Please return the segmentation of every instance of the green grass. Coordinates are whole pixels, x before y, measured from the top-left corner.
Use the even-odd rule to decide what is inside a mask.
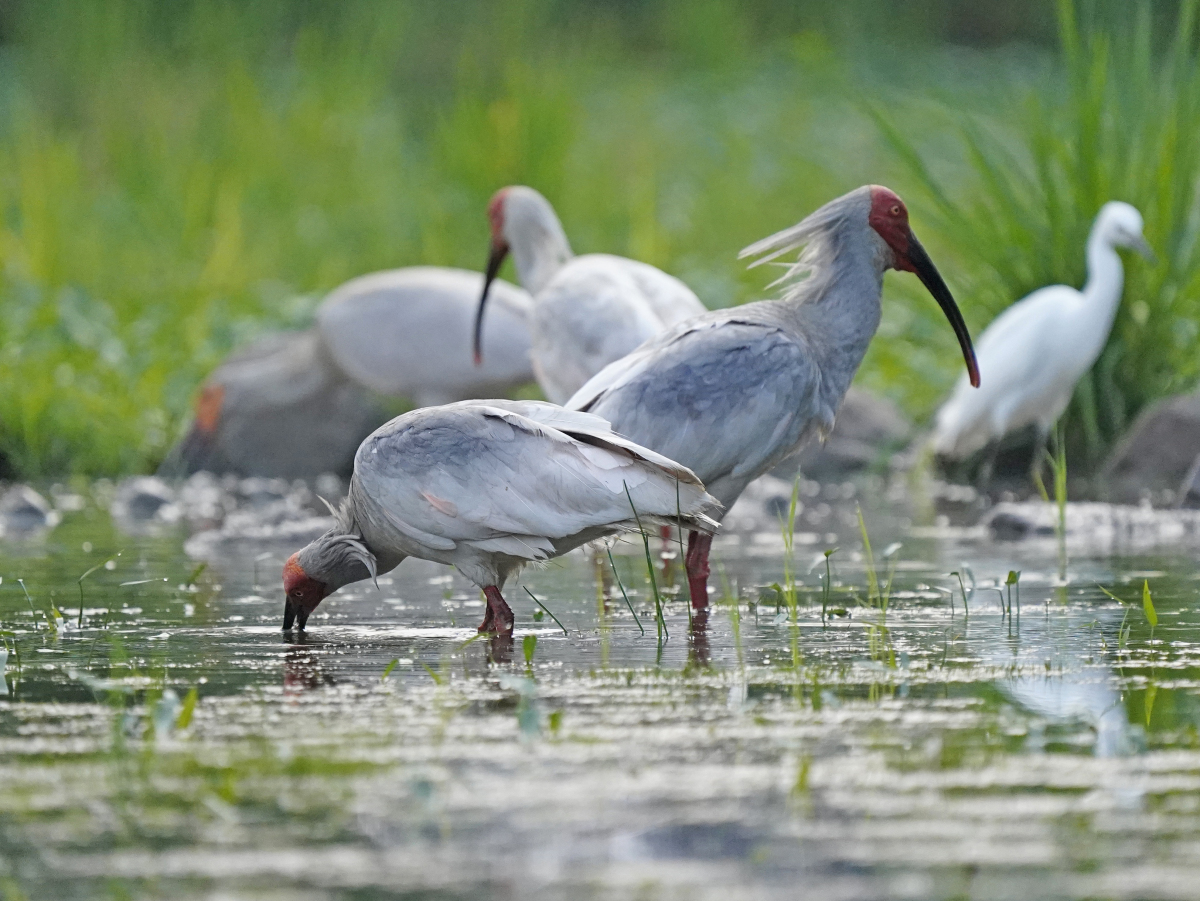
[[[962,5],[919,2],[897,18],[885,0],[867,0],[853,10],[772,0],[596,5],[560,0],[425,3],[187,0],[23,0],[5,8],[0,58],[0,455],[17,475],[110,474],[153,469],[180,432],[199,382],[231,348],[268,329],[305,326],[323,293],[362,271],[419,263],[481,267],[486,248],[484,205],[497,186],[533,183],[555,203],[577,250],[624,252],[684,277],[713,308],[760,297],[766,280],[737,263],[736,251],[860,183],[885,181],[907,195],[921,184],[872,121],[866,98],[883,98],[905,134],[923,134],[922,154],[949,172],[940,183],[971,222],[965,223],[930,199],[914,203],[914,221],[977,327],[1009,300],[1052,277],[1076,281],[1093,199],[1128,183],[1166,266],[1135,265],[1114,340],[1094,379],[1099,441],[1108,441],[1143,402],[1200,376],[1180,345],[1196,300],[1196,249],[1183,225],[1195,176],[1197,75],[1182,51],[1120,80],[1110,73],[1148,53],[1146,42],[1113,43],[1098,106],[1091,82],[1055,93],[1059,70],[1047,51],[1000,49],[950,54],[936,40],[965,31]],[[999,234],[980,222],[993,212],[953,137],[965,128],[1024,158],[1048,142],[1098,129],[1099,162],[1056,144],[1055,173],[1083,161],[1086,192],[1067,193],[1002,251],[976,252]],[[911,277],[888,276],[884,323],[860,378],[924,417],[958,374],[950,331]],[[1065,69],[1075,77],[1094,70],[1099,39],[1081,30]],[[1029,3],[1004,36],[1043,37],[1041,4]],[[1006,177],[1035,181],[1012,205],[1035,209],[1037,177],[1004,160]],[[959,111],[983,107],[992,114],[985,124],[962,126]],[[1110,102],[1133,116],[1110,124]],[[1054,253],[1033,247],[1049,234]],[[1047,109],[1055,122],[1034,128]]]
[[[1200,161],[1200,70],[1196,56],[1197,1],[1183,0],[1173,22],[1159,6],[1148,2],[1079,4],[1057,0],[1060,55],[1053,77],[1028,84],[1016,102],[982,112],[943,107],[944,116],[955,121],[967,183],[952,175],[944,153],[917,145],[918,128],[905,126],[898,116],[880,115],[883,130],[923,192],[921,209],[944,235],[954,235],[957,278],[976,332],[1009,304],[1041,286],[1060,282],[1081,287],[1085,278],[1084,245],[1094,217],[1103,203],[1117,198],[1132,203],[1145,215],[1145,234],[1160,258],[1156,265],[1125,255],[1126,286],[1111,338],[1091,373],[1080,382],[1065,421],[1072,458],[1093,469],[1142,408],[1159,397],[1193,387],[1200,373],[1200,363],[1194,351],[1200,320],[1200,230],[1196,217]]]

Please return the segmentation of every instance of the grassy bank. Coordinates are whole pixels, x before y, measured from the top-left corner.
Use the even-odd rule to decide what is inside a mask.
[[[978,188],[982,174],[959,138],[963,111],[987,110],[989,126],[1021,154],[1030,140],[1030,102],[1085,103],[1062,88],[1065,67],[1041,41],[1054,26],[1031,14],[1013,36],[1035,42],[963,50],[927,37],[929,23],[965,28],[941,3],[912,4],[893,24],[883,1],[857,7],[871,27],[807,4],[592,4],[158,3],[77,1],[18,4],[9,14],[0,55],[0,452],[21,476],[127,472],[152,468],[176,436],[198,382],[232,346],[267,328],[303,325],[323,292],[362,271],[421,262],[480,267],[486,249],[485,202],[497,186],[518,181],[536,185],[556,203],[577,250],[609,250],[643,258],[686,278],[711,307],[758,297],[766,280],[736,263],[737,250],[854,185],[879,180],[911,195],[915,222],[977,329],[1026,282],[1047,276],[1077,281],[1091,195],[1063,212],[1064,235],[1014,280],[957,217],[989,215]],[[962,365],[937,307],[904,276],[889,276],[885,322],[861,380],[899,400],[916,417],[927,415]],[[1162,369],[1184,374],[1171,380],[1118,366],[1127,416],[1156,392],[1194,377],[1189,348],[1172,345]],[[1177,194],[1184,209],[1197,172],[1192,158],[1163,173],[1114,186],[1135,204]],[[1126,310],[1174,308],[1198,267],[1193,255],[1171,282],[1142,280]],[[895,129],[937,173],[937,185],[961,206],[949,214],[872,117],[881,106]],[[1117,335],[1128,342],[1138,323],[1123,312]]]

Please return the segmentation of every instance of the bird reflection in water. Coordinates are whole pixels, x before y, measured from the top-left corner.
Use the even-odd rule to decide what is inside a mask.
[[[284,695],[290,697],[296,697],[308,691],[335,684],[335,679],[323,671],[314,647],[323,643],[319,641],[311,641],[305,632],[298,632],[293,636],[284,636],[288,648],[284,656]]]

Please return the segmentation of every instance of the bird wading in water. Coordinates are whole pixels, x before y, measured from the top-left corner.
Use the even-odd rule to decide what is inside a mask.
[[[829,434],[840,405],[880,321],[882,280],[887,269],[915,272],[944,311],[959,341],[971,383],[978,385],[979,376],[968,331],[949,289],[910,227],[906,207],[896,194],[882,186],[864,186],[828,203],[792,227],[746,248],[741,255],[758,257],[757,266],[803,247],[803,252],[775,284],[782,287],[780,298],[707,313],[666,331],[598,373],[569,400],[567,408],[594,413],[611,422],[613,430],[692,469],[727,511],[750,481],[768,471],[814,436]],[[711,534],[691,531],[685,560],[693,609],[706,609]]]
[[[285,599],[283,629],[302,628],[320,601],[342,586],[389,572],[409,555],[452,565],[484,591],[488,607],[479,631],[511,635],[514,617],[501,592],[508,577],[528,563],[547,560],[602,536],[639,527],[639,522],[674,523],[705,535],[716,530],[715,501],[691,471],[612,432],[605,420],[541,401],[468,401],[416,410],[394,419],[371,434],[358,448],[348,496],[335,514],[336,526],[287,559],[283,572]]]

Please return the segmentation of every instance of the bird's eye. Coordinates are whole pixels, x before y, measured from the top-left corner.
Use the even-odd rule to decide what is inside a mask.
[[[292,589],[291,596],[298,599],[303,597],[303,590],[299,588]]]
[[[892,216],[899,216],[901,212],[899,205],[892,205],[890,212]]]

